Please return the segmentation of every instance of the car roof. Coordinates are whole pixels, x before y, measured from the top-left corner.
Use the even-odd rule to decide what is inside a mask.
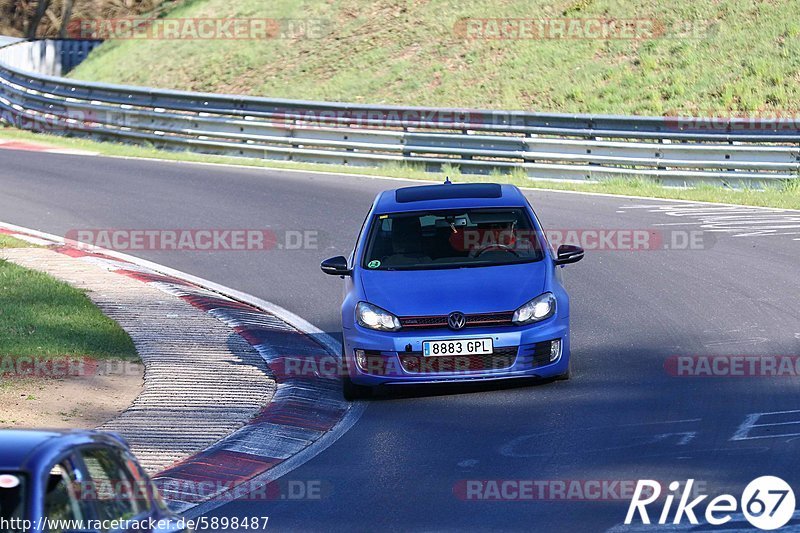
[[[506,184],[484,183],[478,183],[456,184],[447,183],[439,185],[428,185],[408,187],[384,191],[378,195],[375,204],[375,212],[381,214],[402,212],[456,208],[509,207],[521,207],[526,205],[526,199],[520,190],[515,186]]]
[[[29,470],[32,465],[29,464],[34,457],[48,457],[58,455],[76,446],[93,443],[114,446],[127,446],[124,440],[116,434],[91,430],[0,430],[0,469],[10,471]]]

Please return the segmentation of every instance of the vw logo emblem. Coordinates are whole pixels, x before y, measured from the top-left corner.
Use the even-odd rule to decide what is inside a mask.
[[[460,330],[464,328],[466,324],[466,318],[464,314],[460,312],[453,312],[449,314],[447,321],[449,328],[453,330]]]

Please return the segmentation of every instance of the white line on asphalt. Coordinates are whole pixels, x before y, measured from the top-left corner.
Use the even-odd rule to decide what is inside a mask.
[[[502,445],[499,450],[501,455],[513,458],[525,458],[567,454],[575,451],[565,452],[527,453],[523,450],[517,451],[518,446],[526,444],[529,440],[550,435],[561,435],[580,434],[585,435],[593,431],[626,428],[657,426],[673,424],[685,424],[701,422],[701,418],[678,420],[643,422],[604,426],[594,426],[585,428],[551,431],[547,431],[516,437]],[[600,446],[582,451],[588,453],[593,453],[599,451],[616,450],[646,446],[664,441],[668,435],[676,435],[673,433],[647,434],[635,436],[625,435],[626,442],[608,446]],[[688,432],[694,434],[686,439],[686,434],[682,433],[686,442],[680,445],[688,443],[697,432]]]
[[[745,419],[734,434],[729,440],[734,441],[750,440],[770,438],[788,438],[800,436],[800,433],[774,433],[766,435],[750,435],[751,430],[758,428],[783,426],[792,425],[796,426],[800,423],[800,419],[781,422],[776,422],[756,423],[764,417],[772,415],[781,415],[788,414],[800,416],[800,410],[791,410],[787,411],[780,411],[748,414]]]
[[[645,205],[622,206],[616,211],[623,214],[637,210],[681,220],[677,222],[661,222],[652,224],[657,227],[674,226],[696,226],[705,231],[730,234],[734,237],[742,237],[793,236],[800,235],[800,217],[797,213],[773,209],[757,209],[750,206],[716,206],[712,207],[700,205]]]

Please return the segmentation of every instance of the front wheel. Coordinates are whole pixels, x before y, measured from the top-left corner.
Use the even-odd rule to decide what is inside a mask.
[[[342,376],[342,390],[344,398],[349,401],[354,401],[368,398],[372,396],[372,388],[370,387],[354,384],[348,375]]]
[[[358,385],[353,383],[349,375],[347,359],[345,353],[344,345],[342,342],[341,355],[341,369],[342,389],[343,397],[348,401],[354,401],[368,398],[372,396],[372,388],[370,387]]]
[[[568,368],[566,372],[555,377],[557,378],[554,378],[558,381],[565,381],[570,379],[573,371],[573,367],[572,358],[570,357],[568,364]]]

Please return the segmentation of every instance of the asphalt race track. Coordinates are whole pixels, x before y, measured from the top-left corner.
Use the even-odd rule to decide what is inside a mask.
[[[704,246],[692,250],[588,251],[585,260],[564,270],[572,298],[572,347],[577,371],[572,381],[528,386],[473,386],[416,390],[372,401],[359,422],[334,445],[287,476],[290,480],[316,482],[323,488],[320,499],[232,502],[213,511],[213,516],[270,516],[270,529],[285,531],[467,531],[603,531],[623,522],[629,500],[588,501],[575,495],[548,501],[477,501],[460,499],[465,480],[538,480],[546,482],[697,479],[711,496],[727,492],[738,495],[746,483],[760,475],[778,475],[795,487],[800,484],[800,377],[673,377],[666,369],[672,356],[743,355],[800,355],[800,220],[797,213],[774,213],[657,201],[532,191],[528,196],[546,228],[565,230],[625,229],[658,232],[668,241],[679,232],[716,229],[702,234]],[[129,253],[244,291],[280,305],[338,336],[341,281],[320,273],[319,260],[349,251],[375,193],[404,183],[377,179],[9,151],[0,151],[0,220],[61,235],[73,229],[122,228],[238,228],[317,232],[317,249],[219,252],[133,251]]]

